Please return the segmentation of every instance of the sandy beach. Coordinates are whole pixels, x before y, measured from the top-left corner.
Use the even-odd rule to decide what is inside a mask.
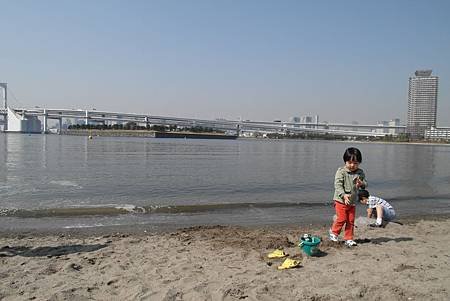
[[[385,228],[369,228],[360,221],[356,231],[357,247],[351,249],[326,240],[327,226],[301,227],[267,227],[249,228],[218,226],[183,229],[168,233],[150,233],[142,229],[129,233],[122,231],[107,233],[97,233],[93,232],[36,234],[24,233],[2,233],[0,239],[0,300],[355,300],[448,300],[450,293],[450,233],[450,219],[446,217],[404,222],[404,225],[390,224]],[[325,238],[320,246],[321,257],[306,257],[298,247],[298,237],[305,232]],[[290,257],[301,261],[300,267],[286,270],[277,270],[283,259],[268,259],[266,255],[277,247],[283,247]]]

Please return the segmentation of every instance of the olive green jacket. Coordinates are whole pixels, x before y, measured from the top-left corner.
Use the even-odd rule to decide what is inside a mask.
[[[333,199],[339,202],[344,204],[344,197],[343,199],[344,194],[350,194],[351,196],[350,200],[350,204],[354,204],[358,201],[358,197],[357,190],[355,183],[356,179],[359,177],[364,184],[361,188],[363,189],[367,186],[367,182],[365,178],[365,175],[362,169],[357,169],[356,171],[352,172],[345,167],[339,167],[336,173],[335,178],[334,184],[335,190]]]

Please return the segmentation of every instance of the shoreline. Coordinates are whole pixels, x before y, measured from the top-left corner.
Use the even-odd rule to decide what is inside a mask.
[[[382,144],[403,145],[434,146],[450,146],[450,142],[406,142],[384,141],[368,141],[346,140],[318,139],[280,139],[262,138],[240,137],[235,138],[229,140],[238,140],[261,141],[317,141],[336,142],[340,143],[371,144]],[[90,130],[96,133],[93,133],[95,137],[103,137],[148,138],[155,138],[153,133],[150,131],[133,131],[117,130],[113,136],[109,133],[105,133],[98,135],[99,132],[108,132],[104,130]],[[74,129],[72,133],[64,132],[60,134],[50,133],[45,135],[59,135],[70,136],[87,137],[91,135],[88,130],[83,131],[79,130],[76,134]],[[42,133],[28,133],[0,132],[0,134],[10,134],[17,135],[15,134],[26,135],[38,135]],[[167,138],[174,138],[172,137],[164,137]]]
[[[283,228],[288,229],[308,228],[327,229],[330,227],[332,220],[330,219],[329,223],[322,221],[313,221],[282,224],[284,223],[249,225],[213,224],[206,224],[181,227],[175,225],[165,228],[156,228],[151,224],[120,225],[110,226],[89,227],[79,228],[68,228],[35,230],[29,229],[10,229],[6,230],[0,229],[0,238],[10,238],[27,236],[40,237],[66,235],[74,237],[83,238],[113,234],[118,235],[123,235],[144,236],[153,234],[157,235],[186,230],[187,229],[206,229],[223,228],[247,230],[251,231],[257,229]],[[450,219],[450,214],[415,214],[396,220],[403,224],[414,224],[421,220],[426,221],[441,221]]]
[[[385,228],[371,228],[357,221],[356,239],[359,245],[350,249],[327,240],[327,226],[285,227],[272,226],[252,228],[217,226],[199,226],[161,233],[112,233],[103,235],[99,233],[83,236],[56,233],[46,236],[27,235],[12,237],[0,236],[0,256],[1,268],[0,299],[5,300],[225,300],[380,300],[446,300],[449,294],[448,281],[450,277],[448,247],[450,240],[450,218],[429,217],[405,221],[405,225],[390,224]],[[298,248],[298,238],[305,232],[322,238],[320,257],[308,257]],[[290,257],[301,262],[298,268],[281,271],[277,269],[284,259],[268,259],[267,254],[281,246]]]

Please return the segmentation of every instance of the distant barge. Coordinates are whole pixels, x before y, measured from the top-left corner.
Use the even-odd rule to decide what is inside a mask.
[[[195,139],[220,139],[233,140],[237,139],[238,135],[229,135],[218,133],[204,133],[182,132],[162,132],[156,131],[134,130],[95,130],[97,129],[89,130],[76,130],[72,129],[70,130],[65,130],[60,133],[68,135],[89,136],[93,137],[98,136],[121,137],[134,137],[157,138],[172,138]]]

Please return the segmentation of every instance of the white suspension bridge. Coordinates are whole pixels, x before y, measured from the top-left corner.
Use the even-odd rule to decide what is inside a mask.
[[[242,132],[284,133],[288,132],[295,133],[315,133],[351,136],[382,137],[386,135],[391,135],[395,136],[405,132],[405,126],[388,126],[364,124],[320,123],[302,123],[278,121],[274,122],[263,121],[233,120],[226,120],[222,119],[212,120],[150,115],[151,114],[140,114],[92,110],[72,109],[28,108],[13,108],[8,105],[8,88],[6,83],[0,83],[0,90],[3,100],[3,105],[0,109],[0,128],[4,131],[9,132],[32,133],[48,133],[49,129],[49,120],[57,120],[59,127],[59,132],[61,132],[63,119],[69,119],[86,124],[98,124],[130,122],[145,126],[156,125],[174,125],[184,127],[192,127],[196,126],[212,128],[218,130]]]

